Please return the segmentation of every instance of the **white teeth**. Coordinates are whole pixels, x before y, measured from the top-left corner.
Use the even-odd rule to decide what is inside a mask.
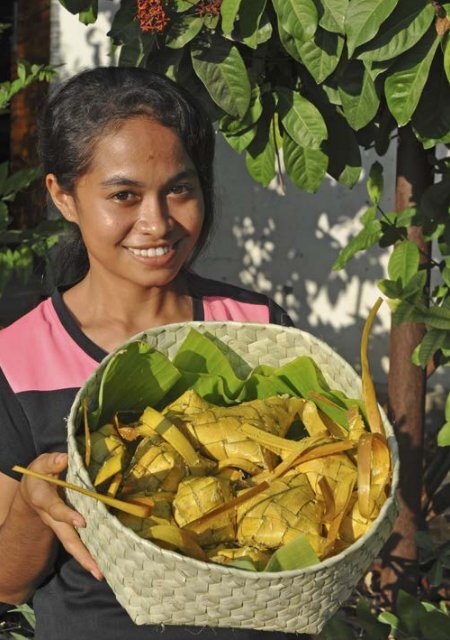
[[[153,257],[160,256],[164,255],[170,251],[170,247],[162,247],[143,249],[137,249],[129,247],[129,251],[136,255],[147,257]]]

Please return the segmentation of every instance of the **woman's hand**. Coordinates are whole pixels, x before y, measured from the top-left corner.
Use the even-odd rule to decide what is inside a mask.
[[[43,480],[25,475],[21,479],[20,488],[21,496],[25,502],[55,534],[67,552],[75,558],[79,564],[99,580],[104,579],[95,561],[80,539],[75,527],[86,527],[85,519],[77,512],[66,505],[59,493],[58,487]],[[28,466],[31,470],[56,477],[67,467],[67,453],[47,453],[39,456]]]

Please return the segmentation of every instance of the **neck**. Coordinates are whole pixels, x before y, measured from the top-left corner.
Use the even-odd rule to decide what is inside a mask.
[[[185,276],[182,272],[168,286],[147,288],[131,286],[129,282],[115,282],[113,289],[105,283],[99,275],[89,272],[82,281],[67,291],[63,297],[68,308],[84,333],[99,346],[109,351],[134,335],[151,327],[175,322],[192,320],[192,301],[189,295]]]

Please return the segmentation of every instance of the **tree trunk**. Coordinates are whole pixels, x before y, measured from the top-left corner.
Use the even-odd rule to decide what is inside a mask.
[[[419,572],[415,533],[421,526],[421,500],[423,473],[423,456],[426,372],[411,363],[412,352],[425,334],[425,325],[414,323],[403,323],[399,326],[392,326],[390,336],[390,367],[388,379],[388,412],[395,429],[400,455],[400,471],[399,494],[400,514],[395,524],[393,534],[384,550],[382,559],[381,584],[383,595],[388,603],[395,602],[399,588],[415,594],[419,580]],[[424,150],[409,127],[399,128],[396,179],[396,212],[419,203],[423,192],[433,181],[432,165],[430,161],[430,153]],[[423,238],[420,227],[409,227],[407,237],[421,249],[421,262],[427,262],[430,248]]]
[[[11,132],[10,137],[10,149],[11,165],[13,169],[18,169],[38,166],[37,149],[37,121],[40,110],[47,94],[47,84],[40,82],[32,84],[14,96],[10,109]],[[16,77],[16,60],[25,60],[31,63],[48,64],[50,56],[50,0],[16,0],[16,19],[12,58],[11,77]],[[14,227],[19,228],[28,228],[35,225],[42,216],[43,207],[42,188],[34,186],[19,194],[11,209]]]

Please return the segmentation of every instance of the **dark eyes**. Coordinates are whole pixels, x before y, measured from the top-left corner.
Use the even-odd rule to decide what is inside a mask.
[[[133,192],[125,190],[118,192],[113,195],[113,199],[114,199],[118,201],[123,202],[130,200],[134,197],[136,197],[136,196]]]
[[[171,195],[180,196],[185,195],[191,193],[194,189],[193,185],[189,184],[182,183],[178,183],[167,188],[166,195]],[[131,202],[139,198],[140,198],[140,194],[127,190],[123,190],[113,194],[112,199],[118,202]]]

